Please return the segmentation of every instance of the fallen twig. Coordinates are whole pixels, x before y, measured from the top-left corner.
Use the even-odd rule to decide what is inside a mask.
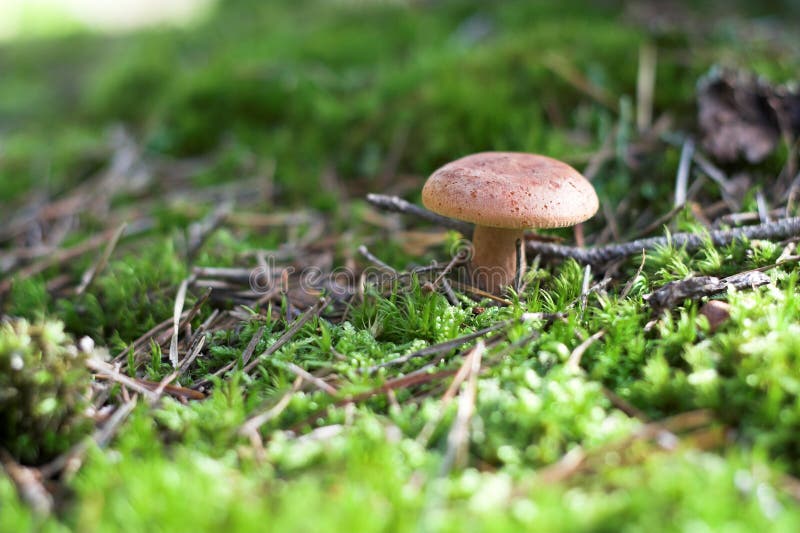
[[[265,332],[266,327],[262,325],[251,339],[242,355],[241,362],[243,366],[248,364],[254,352],[256,347],[263,337]]]
[[[188,353],[180,363],[178,369],[178,374],[180,375],[187,371],[199,355],[205,344],[206,336],[200,336],[194,344],[192,344]]]
[[[472,235],[473,228],[472,224],[442,216],[423,208],[410,203],[396,196],[391,196],[376,194],[368,194],[366,198],[368,203],[380,209],[387,211],[413,215],[440,226],[458,231],[468,237]]]
[[[670,245],[692,251],[697,250],[709,241],[715,246],[725,246],[740,239],[781,240],[800,235],[800,217],[791,217],[756,225],[726,230],[714,230],[705,235],[692,233],[676,233],[666,237],[655,237],[639,239],[625,243],[587,249],[530,240],[526,240],[526,253],[532,256],[539,254],[546,258],[557,259],[572,259],[584,264],[603,264],[662,246]],[[384,209],[413,215],[448,228],[458,230],[468,237],[472,232],[472,225],[443,217],[395,197],[370,194],[367,199],[371,204]]]
[[[604,264],[614,260],[638,254],[645,250],[651,250],[660,246],[670,245],[692,251],[699,249],[709,240],[714,246],[726,246],[740,239],[780,240],[800,235],[800,217],[792,217],[761,224],[728,230],[714,230],[707,234],[675,233],[668,237],[655,237],[640,239],[620,244],[591,249],[583,249],[567,246],[528,241],[527,248],[529,252],[551,258],[560,259],[572,258],[580,263],[589,264]]]
[[[0,462],[8,476],[13,482],[22,501],[26,503],[37,515],[46,516],[50,514],[53,508],[53,497],[42,484],[40,472],[36,469],[24,466],[16,462],[8,452],[0,449]]]
[[[97,377],[101,379],[108,379],[115,381],[128,388],[145,396],[151,402],[157,401],[158,397],[154,392],[145,386],[138,380],[121,373],[111,365],[95,358],[88,358],[85,365],[91,370],[97,373]]]
[[[750,289],[767,284],[771,281],[769,276],[758,270],[753,270],[736,274],[722,279],[711,276],[697,276],[678,281],[671,282],[643,297],[656,312],[673,307],[686,299],[695,299],[716,294],[724,291],[731,287],[738,289]]]
[[[365,245],[361,245],[358,249],[359,254],[360,254],[369,261],[381,269],[389,272],[394,275],[398,274],[396,269],[387,264],[369,251]]]

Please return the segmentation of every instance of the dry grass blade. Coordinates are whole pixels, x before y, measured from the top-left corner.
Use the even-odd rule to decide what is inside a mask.
[[[587,459],[587,455],[580,446],[576,446],[563,455],[557,462],[540,470],[537,476],[541,482],[549,484],[558,482],[567,479],[578,472],[584,465]]]
[[[694,141],[688,137],[684,142],[681,152],[676,180],[674,202],[675,207],[680,206],[685,204],[687,199],[688,180],[691,166],[692,157],[694,150]]]
[[[486,298],[503,305],[510,306],[514,303],[507,299],[499,297],[493,294],[468,284],[462,283],[456,280],[451,280],[452,285],[462,291],[468,292],[482,298]]]
[[[305,380],[324,392],[332,396],[336,396],[338,392],[335,388],[321,379],[311,374],[301,367],[293,363],[289,363],[286,368],[297,376]]]
[[[468,375],[470,370],[469,361],[465,360],[454,377],[450,385],[443,395],[440,401],[440,405],[435,417],[427,422],[416,438],[416,441],[426,447],[435,430],[437,425],[451,401],[452,401],[461,385]]]
[[[173,312],[173,325],[169,351],[169,359],[174,369],[177,368],[179,363],[178,344],[178,340],[181,314],[183,310],[187,289],[191,280],[188,278],[182,281],[178,289],[175,300]]]
[[[674,434],[697,430],[701,432],[714,420],[711,414],[708,410],[697,410],[679,414],[657,422],[645,424],[631,434],[616,441],[588,452],[578,447],[571,449],[555,463],[539,471],[538,480],[550,483],[562,482],[591,466],[593,459],[601,459],[608,453],[613,451],[620,452],[631,446],[634,442],[655,439],[660,448],[668,452],[675,451],[679,440]]]
[[[180,375],[184,373],[188,370],[199,355],[204,347],[206,338],[202,335],[192,347],[187,355],[180,363],[178,370],[178,374]]]
[[[638,268],[634,276],[629,279],[626,283],[620,295],[620,299],[625,299],[628,295],[632,289],[635,282],[641,275],[645,266],[646,262],[646,251],[642,248],[642,259]]]
[[[337,407],[361,402],[383,393],[388,394],[390,391],[402,389],[433,382],[456,374],[456,370],[444,370],[437,372],[431,373],[428,366],[404,376],[388,380],[383,384],[362,393],[336,401],[333,405]],[[291,430],[296,430],[318,419],[323,409],[313,414],[302,421],[292,426]]]
[[[171,326],[175,327],[172,317],[163,321],[152,328],[135,340],[132,345],[118,353],[113,359],[114,363],[122,361],[122,368],[126,368],[126,362],[123,361],[131,350],[136,354],[153,342],[162,347],[166,341],[171,339],[172,335]],[[196,317],[203,305],[205,304],[213,290],[209,288],[195,303],[191,309],[181,313],[178,329],[182,328]],[[192,342],[196,337],[196,334],[208,327],[207,323],[205,327],[201,326],[192,338]],[[219,312],[215,311],[209,319],[217,316]]]
[[[588,304],[588,300],[590,289],[590,284],[592,277],[592,272],[591,265],[585,265],[584,272],[581,287],[581,292],[579,298],[579,305],[581,320],[584,317],[586,308]]]
[[[476,345],[468,355],[464,363],[469,368],[464,388],[460,394],[456,416],[447,440],[447,448],[442,467],[442,474],[446,474],[453,468],[462,468],[467,465],[469,444],[469,427],[475,408],[477,397],[477,383],[480,372],[482,357],[485,351],[485,345],[481,340]]]
[[[243,353],[242,352],[241,363],[243,366],[248,364],[258,344],[264,336],[265,331],[266,327],[262,325],[257,331],[255,335],[251,339]]]
[[[630,417],[635,418],[643,422],[649,422],[649,417],[641,410],[611,390],[603,386],[603,395],[609,400],[613,406],[623,412]]]
[[[226,202],[219,206],[205,218],[189,227],[189,240],[187,248],[187,256],[191,262],[202,246],[211,234],[223,224],[231,212],[232,203]]]
[[[652,43],[646,43],[641,46],[639,50],[639,61],[637,79],[637,90],[636,123],[639,132],[644,132],[650,128],[652,120],[653,101],[656,77],[657,49]]]
[[[142,385],[160,395],[166,393],[174,397],[184,398],[190,400],[200,400],[205,399],[206,395],[201,392],[181,386],[167,384],[166,381],[171,381],[177,377],[176,372],[168,376],[162,382],[156,383],[144,380],[138,380]]]
[[[605,330],[599,330],[584,341],[574,349],[570,355],[566,364],[566,368],[575,371],[579,370],[582,357],[588,348],[598,340],[605,334]]]
[[[168,318],[155,326],[146,332],[137,339],[128,347],[120,351],[113,359],[114,363],[122,360],[128,355],[131,350],[135,353],[152,342],[161,345],[163,341],[161,340],[164,333],[169,331],[172,322],[172,318]],[[182,318],[188,316],[189,312],[184,312]]]
[[[466,252],[461,251],[455,255],[438,275],[431,283],[434,289],[437,287],[440,282],[446,281],[445,277],[453,268],[457,264],[466,260]]]
[[[179,372],[175,371],[165,376],[157,383],[151,382],[144,380],[139,379],[138,381],[150,389],[155,384],[153,390],[156,394],[159,400],[167,387],[175,387],[170,384],[178,377],[178,373]],[[199,394],[196,390],[191,392],[195,394]]]
[[[570,62],[566,57],[558,55],[551,55],[545,59],[544,65],[576,89],[590,97],[598,103],[615,112],[619,112],[619,107],[614,99],[603,87],[599,86],[591,81]]]
[[[660,216],[644,227],[638,230],[628,238],[636,238],[645,236],[661,228],[672,221],[674,217],[686,207],[686,203],[680,203],[682,204],[675,205],[666,213]]]

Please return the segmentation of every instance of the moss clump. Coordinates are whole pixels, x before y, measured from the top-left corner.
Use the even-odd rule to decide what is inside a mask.
[[[91,377],[84,364],[87,354],[78,348],[64,331],[62,322],[48,321],[31,323],[23,319],[4,318],[0,324],[0,445],[20,461],[31,464],[44,462],[65,450],[87,432],[90,427],[89,420],[84,414]]]

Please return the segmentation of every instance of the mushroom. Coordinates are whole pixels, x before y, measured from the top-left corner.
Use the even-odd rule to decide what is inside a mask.
[[[500,294],[514,279],[517,266],[517,243],[524,238],[524,228],[554,228],[571,226],[590,218],[598,210],[598,198],[590,182],[571,166],[546,156],[513,152],[483,152],[470,155],[451,162],[435,171],[426,182],[422,191],[422,200],[425,207],[441,215],[474,223],[475,227],[472,240],[471,276],[474,284],[494,294]],[[520,258],[524,263],[524,252]]]

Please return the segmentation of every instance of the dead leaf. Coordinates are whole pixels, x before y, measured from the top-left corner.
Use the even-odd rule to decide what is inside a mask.
[[[709,325],[709,331],[713,333],[730,318],[730,312],[731,306],[726,302],[719,300],[710,300],[700,308],[699,313],[707,318]]]
[[[777,148],[783,133],[793,136],[800,134],[800,94],[783,86],[774,86],[751,74],[725,70],[714,71],[701,80],[698,90],[698,121],[703,137],[702,141],[705,149],[720,161],[733,162],[743,157],[750,163],[759,163]]]

